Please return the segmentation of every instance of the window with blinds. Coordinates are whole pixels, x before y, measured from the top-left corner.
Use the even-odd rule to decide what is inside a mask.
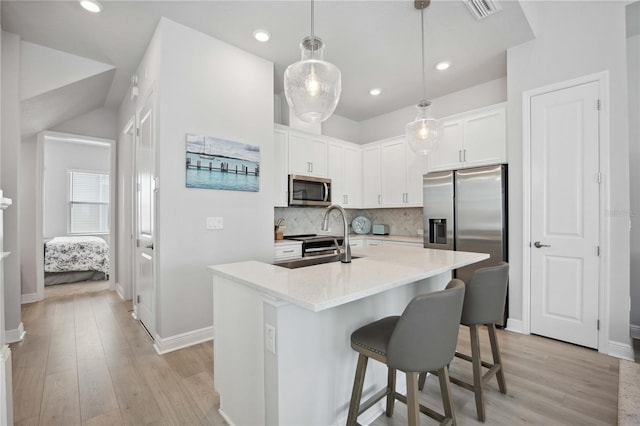
[[[86,234],[109,233],[109,174],[87,172],[69,171],[69,234]]]

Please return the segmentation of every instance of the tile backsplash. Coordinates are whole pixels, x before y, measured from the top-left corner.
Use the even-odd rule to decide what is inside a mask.
[[[363,216],[369,219],[372,224],[387,224],[391,235],[406,236],[417,236],[419,231],[423,230],[423,209],[419,208],[361,209],[346,209],[348,224],[357,216]],[[275,207],[275,219],[283,217],[285,221],[281,229],[284,235],[307,234],[319,234],[325,210],[324,208],[310,207],[289,207],[283,208]],[[340,234],[343,225],[338,213],[332,211],[330,219],[331,234]]]

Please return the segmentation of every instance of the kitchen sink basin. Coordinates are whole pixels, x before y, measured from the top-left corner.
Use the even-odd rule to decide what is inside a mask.
[[[336,262],[340,262],[340,255],[331,255],[329,256],[320,256],[316,257],[304,258],[293,260],[275,263],[274,265],[290,269],[294,269],[303,267],[310,266],[327,263]],[[361,256],[352,256],[351,259],[357,259]]]

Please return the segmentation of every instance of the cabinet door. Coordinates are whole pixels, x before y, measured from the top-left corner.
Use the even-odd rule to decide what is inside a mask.
[[[406,172],[406,187],[405,204],[408,206],[422,207],[423,203],[423,176],[427,171],[427,163],[428,157],[415,153],[408,144],[405,144],[406,158],[407,167]]]
[[[384,242],[382,240],[378,240],[368,239],[365,241],[367,242],[367,246],[380,246],[384,245]]]
[[[381,202],[383,206],[401,206],[405,203],[406,191],[406,154],[404,138],[399,138],[392,141],[383,143],[380,148],[381,168]]]
[[[343,184],[345,198],[345,205],[351,208],[357,208],[362,206],[362,155],[360,149],[352,147],[345,147],[343,151],[344,153],[344,170],[343,175],[344,179]]]
[[[286,207],[288,202],[287,198],[288,192],[288,169],[287,165],[288,151],[287,143],[288,137],[288,132],[276,129],[274,131],[274,206],[279,207]]]
[[[343,205],[346,204],[346,197],[344,173],[345,167],[344,149],[341,145],[333,143],[329,143],[327,150],[327,177],[331,179],[331,202]]]
[[[307,137],[295,133],[289,132],[289,145],[288,149],[289,159],[289,173],[294,174],[310,175],[311,171],[311,167],[307,155]]]
[[[310,173],[312,176],[327,177],[327,142],[319,138],[312,138],[307,141],[307,160],[310,164]]]
[[[462,119],[455,120],[443,121],[442,125],[443,129],[443,135],[436,148],[432,151],[430,161],[430,167],[429,171],[446,170],[452,170],[460,167],[462,159],[462,144],[463,132]]]
[[[363,149],[362,168],[363,207],[380,207],[380,186],[380,148],[376,146]]]
[[[498,164],[506,162],[506,117],[504,105],[500,107],[477,113],[464,118],[464,137],[463,158],[465,161],[465,167],[475,166],[489,164]]]

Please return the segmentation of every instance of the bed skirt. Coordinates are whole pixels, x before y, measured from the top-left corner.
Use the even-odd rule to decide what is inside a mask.
[[[74,271],[70,272],[45,272],[45,286],[60,284],[70,283],[93,280],[107,280],[108,278],[104,272],[96,271]]]

